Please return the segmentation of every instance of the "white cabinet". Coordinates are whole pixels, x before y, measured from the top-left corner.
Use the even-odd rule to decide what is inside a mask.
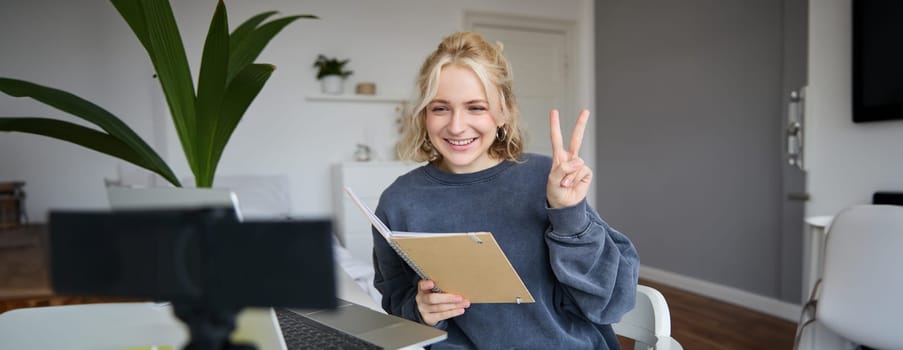
[[[405,162],[345,162],[337,164],[333,167],[333,201],[337,235],[341,243],[351,254],[356,259],[370,264],[372,260],[372,236],[371,225],[367,219],[344,192],[344,187],[350,187],[354,192],[371,210],[375,210],[381,193],[399,176],[421,165],[417,163]]]

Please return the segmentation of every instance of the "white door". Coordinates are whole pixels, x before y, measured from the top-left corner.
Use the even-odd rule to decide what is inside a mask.
[[[529,152],[551,155],[548,121],[549,112],[554,108],[560,111],[563,133],[568,136],[576,120],[577,109],[573,91],[576,87],[571,67],[570,59],[576,56],[568,51],[573,50],[568,37],[567,24],[556,24],[562,29],[550,28],[541,21],[506,18],[501,19],[471,21],[468,29],[479,33],[489,42],[502,42],[504,49],[504,53],[512,67],[514,92],[520,108],[522,127],[527,136],[525,149]]]

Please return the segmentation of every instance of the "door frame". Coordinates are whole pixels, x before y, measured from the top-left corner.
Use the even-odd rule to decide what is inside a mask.
[[[778,293],[782,301],[805,303],[810,295],[806,277],[806,232],[805,218],[807,201],[809,197],[804,155],[806,148],[805,132],[806,128],[805,90],[808,83],[808,29],[809,0],[783,0],[783,24],[782,37],[783,43],[781,99],[784,103],[781,113],[781,125],[782,143],[780,160],[781,164],[781,203],[779,207],[780,217],[780,263],[777,267],[776,275],[780,289]],[[788,162],[788,132],[791,118],[789,114],[794,102],[790,97],[792,92],[797,92],[800,99],[794,103],[802,107],[799,111],[800,135],[798,139],[800,145],[797,166]]]

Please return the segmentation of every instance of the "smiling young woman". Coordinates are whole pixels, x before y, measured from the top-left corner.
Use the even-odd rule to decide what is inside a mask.
[[[611,349],[620,347],[610,325],[634,306],[639,263],[635,248],[626,236],[609,226],[585,200],[593,173],[578,155],[590,112],[583,110],[565,149],[557,111],[552,110],[549,117],[553,157],[523,152],[523,136],[518,126],[519,114],[512,87],[511,70],[500,45],[488,44],[479,34],[464,32],[448,35],[422,65],[417,84],[419,95],[405,121],[405,130],[398,148],[400,158],[428,163],[400,177],[381,194],[375,214],[394,231],[423,232],[491,232],[536,301],[530,304],[471,304],[466,295],[433,291],[434,281],[420,279],[379,235],[374,231],[374,286],[383,294],[382,306],[389,313],[447,330],[448,339],[431,348]]]

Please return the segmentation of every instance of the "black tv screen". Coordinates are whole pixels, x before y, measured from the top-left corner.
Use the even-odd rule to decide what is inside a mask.
[[[852,67],[853,91],[852,102],[854,123],[898,119],[903,119],[903,0],[853,0]]]

